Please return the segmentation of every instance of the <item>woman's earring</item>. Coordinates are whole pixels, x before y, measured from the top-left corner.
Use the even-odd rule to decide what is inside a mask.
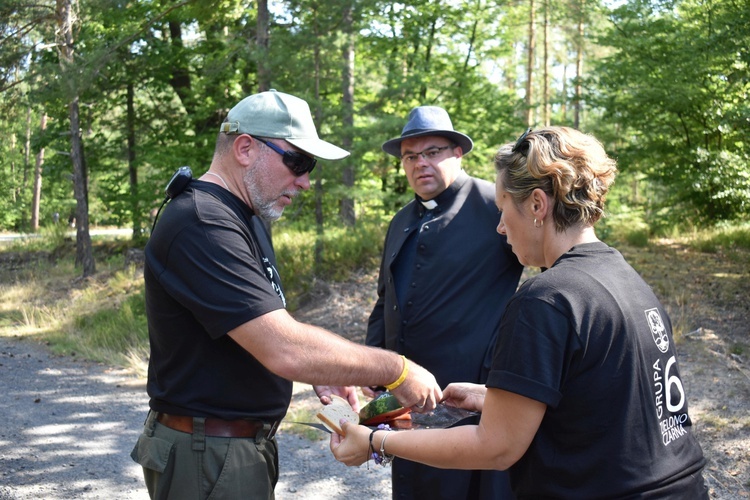
[[[538,220],[535,218],[533,222],[535,228],[539,228],[543,227],[543,220]]]

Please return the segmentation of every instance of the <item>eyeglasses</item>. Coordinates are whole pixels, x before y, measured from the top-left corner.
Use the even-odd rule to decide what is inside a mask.
[[[450,146],[436,147],[431,147],[417,153],[408,153],[401,156],[401,161],[407,165],[411,165],[417,162],[419,155],[426,160],[431,161],[436,160],[444,150],[449,149],[453,149],[458,146]]]
[[[528,135],[533,129],[529,127],[518,139],[512,149],[514,153],[518,152],[525,156],[528,154],[528,144],[525,144]],[[520,150],[526,145],[526,150],[524,151]]]
[[[255,136],[250,136],[264,144],[282,156],[282,160],[285,166],[289,168],[295,176],[300,176],[312,172],[316,165],[317,161],[315,158],[300,152],[288,150],[284,150],[275,144]]]

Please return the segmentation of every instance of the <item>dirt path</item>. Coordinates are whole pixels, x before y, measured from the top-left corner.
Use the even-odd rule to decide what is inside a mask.
[[[73,357],[52,355],[46,347],[28,339],[0,337],[0,414],[3,424],[0,428],[0,500],[149,500],[140,467],[130,459],[130,453],[139,433],[148,408],[144,382],[124,370],[80,360]],[[390,497],[390,478],[388,470],[372,467],[348,468],[334,460],[321,433],[312,440],[299,436],[286,424],[278,433],[281,472],[276,495],[277,500],[342,500],[352,498],[381,499]],[[312,392],[301,387],[298,397],[304,398]]]
[[[138,500],[147,498],[138,466],[130,461],[129,454],[147,409],[143,383],[116,369],[65,357],[51,356],[44,346],[0,337],[0,416],[5,424],[0,429],[0,499],[107,499]],[[675,327],[680,362],[696,430],[708,462],[705,472],[712,498],[731,500],[750,498],[750,334],[750,252],[700,253],[666,241],[647,249],[621,248],[626,257],[651,285],[668,308]],[[327,439],[314,432],[301,438],[298,426],[283,424],[279,436],[281,455],[281,478],[276,492],[279,500],[304,500],[390,497],[389,470],[380,468],[349,469],[333,460],[327,449]],[[357,273],[346,283],[317,283],[295,316],[361,342],[375,294],[375,273]],[[309,418],[305,413],[318,408],[317,398],[305,386],[298,386],[288,419]]]

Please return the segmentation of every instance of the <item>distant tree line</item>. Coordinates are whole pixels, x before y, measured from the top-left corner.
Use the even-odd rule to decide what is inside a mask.
[[[313,189],[292,206],[283,219],[324,229],[330,223],[353,226],[363,218],[390,216],[410,196],[399,163],[381,152],[381,142],[399,134],[407,112],[416,105],[433,104],[448,109],[456,128],[469,134],[477,145],[464,164],[472,174],[492,180],[491,156],[500,144],[514,140],[527,126],[569,125],[598,136],[617,159],[627,191],[624,201],[656,220],[706,225],[746,218],[750,210],[750,0],[676,1],[526,0],[503,3],[486,0],[422,0],[400,3],[371,0],[214,1],[4,0],[0,5],[0,129],[6,139],[0,143],[0,230],[38,231],[40,225],[75,219],[77,260],[86,275],[95,271],[89,234],[90,224],[132,227],[134,238],[147,238],[151,215],[163,198],[163,187],[177,167],[188,164],[198,175],[208,168],[219,127],[229,108],[246,95],[271,88],[297,95],[309,101],[321,135],[353,152],[345,161],[325,164],[313,173]]]

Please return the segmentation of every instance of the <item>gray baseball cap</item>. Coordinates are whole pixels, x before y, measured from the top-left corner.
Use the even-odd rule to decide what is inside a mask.
[[[220,131],[229,134],[246,134],[263,137],[283,139],[310,155],[327,160],[337,160],[347,157],[350,153],[339,147],[320,139],[313,121],[307,102],[297,97],[271,89],[271,90],[246,97],[229,111],[226,122],[222,123]]]

